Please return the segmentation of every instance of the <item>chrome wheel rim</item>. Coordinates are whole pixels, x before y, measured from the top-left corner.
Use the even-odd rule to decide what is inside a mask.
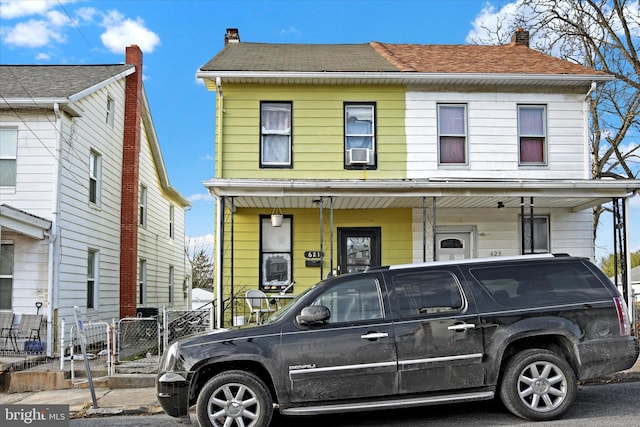
[[[255,425],[261,414],[262,410],[261,406],[254,391],[242,384],[236,383],[229,383],[221,386],[213,392],[208,402],[207,413],[212,424],[217,427],[250,427]]]
[[[522,402],[531,410],[542,413],[551,411],[559,407],[566,400],[568,387],[566,378],[563,372],[555,364],[545,361],[538,361],[530,364],[523,369],[519,375],[517,384],[518,390],[518,394]]]

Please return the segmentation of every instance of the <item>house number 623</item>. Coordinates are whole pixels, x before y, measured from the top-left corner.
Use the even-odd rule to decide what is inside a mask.
[[[497,256],[501,256],[502,255],[501,251],[497,250],[498,251],[491,251],[490,255],[493,257]]]

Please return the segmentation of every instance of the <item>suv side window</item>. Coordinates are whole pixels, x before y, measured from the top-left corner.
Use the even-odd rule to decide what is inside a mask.
[[[344,282],[332,287],[318,297],[311,305],[321,305],[330,309],[331,317],[327,323],[351,322],[356,321],[374,319],[382,319],[384,316],[382,300],[379,283],[374,277],[362,277],[357,279]]]
[[[552,304],[577,303],[610,298],[608,292],[589,269],[583,264],[578,262],[566,263],[555,262],[546,264],[530,264],[471,269],[470,273],[478,280],[491,295],[496,302],[507,308],[519,308]]]
[[[458,282],[454,275],[446,271],[423,271],[411,273],[394,275],[392,281],[401,317],[405,318],[425,316],[437,313],[449,313],[462,310],[464,306],[464,302]]]

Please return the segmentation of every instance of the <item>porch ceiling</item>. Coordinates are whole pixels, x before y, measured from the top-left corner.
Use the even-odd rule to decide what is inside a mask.
[[[333,209],[422,208],[425,196],[428,207],[432,207],[432,197],[436,198],[436,208],[496,208],[501,201],[505,208],[520,208],[520,198],[524,196],[529,207],[529,198],[533,196],[535,208],[565,208],[578,211],[608,202],[615,198],[625,198],[634,195],[640,188],[640,180],[612,180],[608,181],[586,180],[523,181],[427,180],[386,180],[382,181],[362,180],[261,180],[239,179],[216,179],[203,183],[213,196],[233,197],[235,207],[262,208],[273,208],[277,206],[283,209],[306,208],[317,208],[319,198],[325,198],[324,206],[329,207],[328,197],[333,197]]]

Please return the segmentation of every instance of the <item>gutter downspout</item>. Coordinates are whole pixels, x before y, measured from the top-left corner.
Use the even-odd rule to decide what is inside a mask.
[[[54,163],[54,174],[53,191],[54,197],[52,209],[52,222],[49,236],[47,284],[47,319],[48,317],[46,336],[47,334],[47,342],[50,343],[47,347],[47,356],[52,358],[56,344],[53,339],[55,335],[54,328],[57,332],[58,308],[58,288],[59,284],[58,269],[55,268],[59,253],[59,222],[61,181],[60,177],[61,171],[60,163],[62,160],[62,145],[63,141],[62,132],[62,115],[58,103],[55,103],[53,107],[56,118],[56,156],[58,161]],[[59,349],[62,355],[65,349]]]
[[[219,178],[223,176],[222,160],[223,154],[223,125],[224,103],[224,96],[222,88],[222,81],[220,77],[216,77],[216,85],[219,97],[217,117],[216,132],[218,136],[216,143],[216,167],[217,171],[216,174]]]
[[[216,197],[217,207],[215,226],[216,246],[216,267],[217,272],[216,285],[216,299],[218,303],[216,307],[216,312],[217,320],[216,324],[218,328],[223,327],[224,308],[223,291],[223,251],[224,213],[224,197]],[[222,88],[222,81],[220,77],[216,77],[216,84],[218,96],[218,105],[216,129],[217,138],[215,143],[216,159],[216,169],[214,176],[223,177],[222,161],[223,123],[224,101],[224,96]]]
[[[584,100],[583,113],[584,131],[585,145],[586,149],[585,151],[586,161],[584,162],[585,168],[585,179],[592,179],[592,169],[593,165],[591,153],[591,148],[589,142],[589,120],[590,102],[589,104],[590,97],[593,92],[597,87],[597,83],[593,81],[588,91],[585,95]]]

